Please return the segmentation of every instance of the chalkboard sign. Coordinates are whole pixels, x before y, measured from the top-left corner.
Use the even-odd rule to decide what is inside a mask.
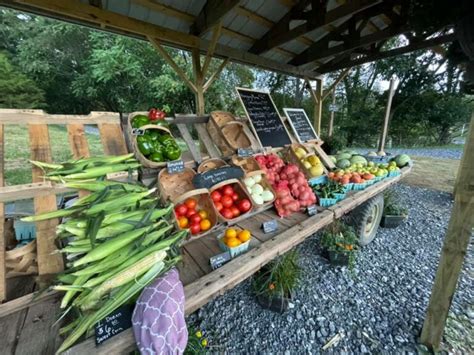
[[[238,148],[237,153],[238,157],[248,157],[253,155],[254,153],[253,149],[249,148]]]
[[[131,327],[132,325],[131,319],[132,317],[132,306],[126,305],[117,309],[117,310],[110,314],[100,321],[96,323],[95,328],[95,342],[97,346],[112,337]]]
[[[307,207],[307,213],[309,216],[313,216],[317,214],[317,209],[316,205],[311,205]]]
[[[230,166],[228,167],[223,167],[215,169],[202,173],[197,174],[194,176],[192,181],[194,186],[197,188],[210,188],[216,184],[226,180],[233,179],[238,179],[243,178],[244,174],[243,170],[239,167]]]
[[[174,161],[171,161],[167,163],[167,170],[169,174],[178,173],[183,171],[184,169],[184,164],[183,160],[178,160]]]
[[[231,260],[231,256],[230,252],[226,251],[226,252],[212,256],[210,259],[211,268],[214,270],[221,267],[222,266],[226,263]]]
[[[272,233],[278,230],[278,224],[277,220],[273,219],[268,221],[267,221],[262,224],[262,228],[265,234]]]
[[[304,110],[303,109],[285,108],[284,107],[284,111],[288,119],[294,133],[295,133],[296,137],[301,144],[310,140],[314,140],[319,139],[311,124]]]
[[[292,142],[288,132],[273,102],[269,93],[242,88],[236,88],[238,94],[251,124],[262,147],[282,147],[291,144]]]
[[[145,135],[144,134],[145,132],[146,131],[140,128],[132,128],[132,135],[139,136]]]

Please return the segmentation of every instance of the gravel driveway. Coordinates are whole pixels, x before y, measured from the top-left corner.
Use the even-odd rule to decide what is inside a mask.
[[[325,352],[334,353],[387,353],[416,352],[416,339],[422,325],[452,204],[449,194],[427,189],[398,185],[396,189],[409,208],[410,217],[407,223],[395,230],[379,229],[376,240],[359,253],[353,276],[347,268],[334,268],[321,258],[317,235],[309,239],[299,246],[301,264],[305,272],[291,309],[281,315],[262,309],[251,294],[248,280],[210,303],[190,317],[190,321],[206,331],[215,349],[232,353],[319,353],[324,345],[338,333],[342,336],[341,340]],[[452,308],[449,322],[447,348],[465,353],[474,351],[473,340],[474,307],[473,250],[472,244]]]
[[[451,159],[459,160],[461,158],[463,151],[461,147],[461,149],[449,148],[411,148],[397,149],[399,148],[389,149],[387,147],[386,152],[393,155],[402,154],[407,154],[411,156],[418,156],[434,158]],[[369,151],[377,151],[373,148],[357,148],[355,150],[362,154],[365,154]]]

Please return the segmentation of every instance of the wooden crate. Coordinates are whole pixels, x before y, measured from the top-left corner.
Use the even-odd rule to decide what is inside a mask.
[[[122,131],[120,114],[109,112],[92,112],[88,115],[50,115],[41,110],[0,109],[0,261],[0,301],[5,300],[6,296],[5,225],[5,216],[4,203],[30,198],[34,199],[34,209],[36,214],[52,211],[57,209],[56,195],[73,190],[66,188],[62,185],[46,181],[42,178],[43,172],[36,167],[32,167],[32,183],[12,186],[4,186],[4,170],[5,148],[4,125],[26,125],[29,137],[30,159],[49,162],[53,160],[48,125],[64,125],[67,130],[70,151],[75,158],[86,157],[90,156],[89,147],[85,133],[84,124],[97,125],[103,149],[105,155],[120,155],[128,153],[127,145]],[[58,219],[38,222],[36,226],[36,249],[39,275],[53,274],[62,271],[64,267],[62,255],[54,252],[57,248],[55,244],[55,230]]]

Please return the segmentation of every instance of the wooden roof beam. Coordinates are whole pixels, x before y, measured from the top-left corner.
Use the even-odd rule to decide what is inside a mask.
[[[280,45],[299,37],[304,34],[330,24],[347,16],[358,12],[380,3],[380,0],[355,0],[347,3],[327,12],[320,7],[314,7],[309,11],[305,11],[306,7],[312,2],[308,0],[302,0],[292,7],[287,14],[270,29],[262,38],[255,42],[250,51],[251,53],[260,54]],[[295,19],[302,18],[308,19],[305,23],[290,30],[290,22]]]
[[[190,33],[197,36],[201,36],[218,23],[231,11],[239,4],[240,0],[208,0],[204,5],[192,26],[191,27]]]
[[[452,34],[444,35],[433,38],[423,41],[416,42],[402,47],[381,52],[355,59],[350,60],[350,59],[345,60],[335,63],[332,61],[321,66],[316,70],[320,73],[327,73],[341,69],[363,64],[377,60],[383,59],[408,53],[417,50],[435,47],[439,46],[441,44],[451,42],[456,40],[456,36],[453,32]]]

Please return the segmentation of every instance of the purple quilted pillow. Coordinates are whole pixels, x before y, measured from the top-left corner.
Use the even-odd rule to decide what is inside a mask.
[[[188,334],[184,314],[184,291],[183,286],[179,278],[179,274],[176,269],[172,269],[144,289],[137,302],[133,313],[132,320],[134,334],[137,346],[141,354],[182,354],[187,346]]]

